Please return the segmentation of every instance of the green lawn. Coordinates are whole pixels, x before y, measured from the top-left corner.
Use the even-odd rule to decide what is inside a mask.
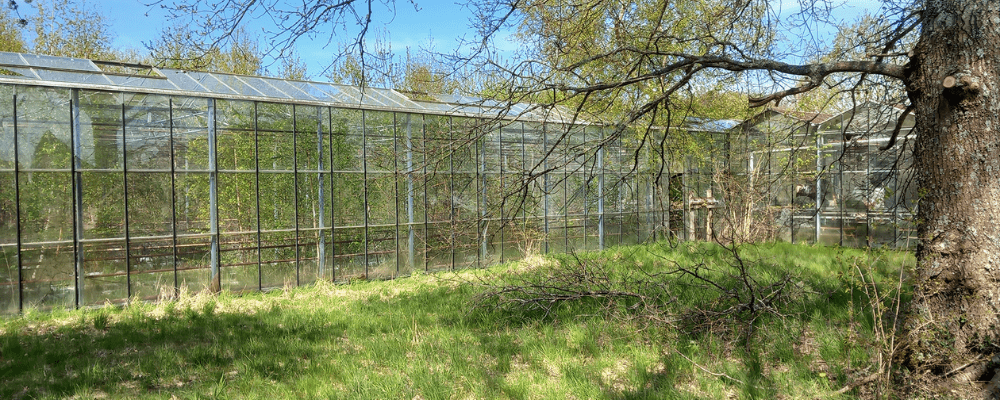
[[[319,284],[311,287],[244,295],[187,295],[176,301],[89,310],[34,313],[0,320],[0,398],[155,398],[168,399],[223,398],[512,399],[671,398],[686,399],[765,398],[855,398],[867,393],[864,387],[838,395],[833,392],[873,371],[880,343],[875,328],[887,326],[883,312],[872,312],[862,279],[875,278],[878,289],[890,294],[897,285],[899,267],[911,268],[912,256],[902,253],[782,244],[751,246],[739,253],[752,264],[751,273],[766,283],[790,273],[789,293],[779,311],[784,315],[762,314],[747,337],[746,313],[714,320],[697,316],[727,307],[716,291],[703,289],[692,279],[655,272],[701,262],[720,283],[726,252],[707,244],[671,246],[661,243],[555,258],[534,257],[525,262],[483,270],[415,276],[391,281],[356,282],[347,285]],[[643,316],[629,300],[586,300],[558,302],[550,314],[511,306],[489,309],[475,307],[484,282],[517,283],[572,267],[581,260],[596,265],[610,277],[652,276],[667,283],[661,306],[666,311],[657,322]]]

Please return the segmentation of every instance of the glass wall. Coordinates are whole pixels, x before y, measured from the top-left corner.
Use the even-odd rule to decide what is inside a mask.
[[[602,128],[528,122],[498,122],[465,117],[136,93],[5,85],[0,91],[0,313],[171,298],[185,291],[254,291],[308,284],[320,280],[384,279],[422,271],[481,267],[539,252],[574,251],[637,241],[648,236],[652,187],[650,178],[635,178],[634,145],[617,142],[607,150],[598,145],[606,136]]]
[[[912,236],[907,222],[915,204],[907,149],[878,151],[879,139],[845,140],[844,127],[831,125],[778,135],[691,134],[662,130],[643,135],[603,127],[331,107],[327,106],[0,84],[0,313],[172,298],[183,292],[268,290],[326,280],[385,279],[421,271],[482,267],[535,253],[579,251],[674,237],[695,240],[741,230],[766,230],[772,238],[848,245],[905,244]],[[763,213],[751,226],[727,228],[722,218],[744,218],[736,206]],[[761,195],[740,200],[731,196],[740,182],[757,184]],[[676,140],[701,152],[681,152],[670,145]]]

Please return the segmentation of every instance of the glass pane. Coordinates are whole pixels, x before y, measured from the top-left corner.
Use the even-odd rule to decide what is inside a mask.
[[[248,232],[257,230],[257,175],[253,173],[218,173],[218,200],[219,226],[220,232]]]
[[[12,314],[17,313],[19,304],[18,259],[17,245],[0,245],[0,314]]]
[[[364,277],[366,272],[365,255],[365,236],[363,228],[335,228],[333,232],[334,262],[333,280],[338,281],[346,281],[360,277]]]
[[[369,173],[367,185],[367,200],[368,224],[373,225],[394,225],[396,222],[396,200],[398,196],[395,192],[396,188],[395,175],[391,174]]]
[[[34,172],[22,173],[20,179],[20,219],[22,239],[25,243],[46,241],[69,240],[73,239],[73,216],[72,183],[71,174],[67,172]]]
[[[399,259],[398,263],[401,275],[408,275],[415,270],[424,270],[425,266],[425,242],[423,224],[416,224],[408,226],[400,226],[398,237]]]
[[[208,100],[201,98],[173,98],[173,141],[174,161],[176,170],[201,171],[206,171],[210,169],[209,160],[208,119]]]
[[[332,218],[331,211],[331,193],[330,188],[331,184],[329,174],[321,174],[314,172],[310,173],[300,173],[298,176],[298,216],[299,220],[298,225],[299,229],[317,228],[329,226]]]
[[[199,237],[186,237],[177,239],[177,259],[178,281],[181,288],[185,288],[191,293],[195,293],[200,292],[209,288],[211,275],[211,237],[207,236]]]
[[[452,217],[452,201],[450,175],[444,174],[431,174],[425,177],[426,203],[427,222],[436,222],[451,221]]]
[[[296,241],[294,232],[261,233],[261,273],[262,289],[286,287],[294,287],[296,283]]]
[[[482,249],[479,231],[479,221],[475,219],[468,219],[466,220],[457,220],[453,226],[455,241],[455,268],[473,268],[478,267]]]
[[[364,185],[364,178],[363,174],[355,173],[335,173],[333,177],[334,179],[333,190],[333,209],[336,227],[355,226],[363,226],[365,222]]]
[[[396,261],[396,236],[395,227],[386,227],[382,228],[370,228],[368,235],[368,279],[386,279],[394,277],[398,275]]]
[[[406,174],[399,176],[397,183],[398,190],[397,209],[398,220],[400,224],[415,223],[423,223],[425,219],[424,208],[424,196],[422,175],[418,174]]]
[[[234,101],[216,100],[216,117],[218,141],[217,145],[218,165],[220,170],[256,170],[256,147],[254,127],[254,103],[243,101]]]
[[[330,138],[328,109],[319,107],[296,106],[296,158],[299,171],[316,171],[330,168],[329,155]]]
[[[483,171],[496,172],[500,172],[501,168],[501,163],[500,130],[495,127],[491,127],[482,137],[479,142],[479,149]]]
[[[23,298],[25,308],[35,308],[45,310],[59,307],[66,308],[72,308],[75,304],[74,259],[74,245],[70,242],[56,244],[47,244],[39,247],[31,246],[24,246],[21,251],[23,273]]]
[[[262,230],[289,229],[295,228],[295,175],[291,173],[261,173],[259,177],[260,187],[260,226]]]
[[[259,286],[257,236],[256,232],[248,234],[220,234],[220,265],[222,273],[222,288],[234,292],[257,290]]]
[[[208,173],[179,173],[175,174],[175,215],[176,231],[178,235],[186,234],[205,233],[211,231],[210,220],[210,185]]]
[[[96,243],[81,243],[84,261],[83,268],[85,276],[83,290],[83,305],[101,305],[106,302],[119,303],[128,299],[128,283],[125,248],[125,240]]]
[[[396,144],[396,160],[397,169],[401,171],[410,171],[423,169],[423,156],[422,147],[423,135],[423,117],[419,115],[396,113],[396,125],[395,129],[397,137]]]
[[[428,225],[425,238],[426,242],[428,270],[432,271],[443,270],[450,270],[453,265],[452,243],[454,238],[450,223],[433,223]]]
[[[449,117],[433,116],[426,116],[424,122],[424,131],[425,135],[424,146],[422,150],[425,162],[425,166],[428,173],[448,173],[452,171],[452,167],[451,155],[453,144],[451,140],[451,123]]]
[[[80,110],[80,133],[81,168],[106,169],[121,169],[123,165],[123,156],[124,144],[122,134],[122,94],[116,93],[81,90],[79,94]]]
[[[132,237],[153,236],[168,236],[173,234],[173,217],[171,183],[170,173],[133,173],[127,175],[127,191],[129,232]]]
[[[258,117],[258,150],[260,155],[259,166],[261,170],[292,170],[294,166],[294,151],[292,106],[286,104],[258,103],[257,113]]]
[[[18,219],[17,214],[15,172],[4,172],[0,171],[0,244],[13,243],[17,243],[17,223]]]
[[[367,111],[365,114],[366,121],[365,125],[366,133],[366,158],[368,171],[393,171],[396,169],[395,160],[395,127],[393,114],[388,112]]]
[[[312,230],[308,231],[300,232],[298,239],[299,285],[305,285],[314,283],[320,275],[320,261],[325,258],[326,253],[329,249],[324,241],[324,233],[329,231]]]
[[[332,143],[331,147],[333,170],[338,171],[363,171],[363,151],[362,147],[363,135],[362,115],[361,111],[334,109],[332,117]]]
[[[125,185],[123,173],[117,172],[107,173],[101,172],[81,172],[81,185],[83,209],[82,237],[87,239],[98,238],[116,238],[125,236]]]
[[[18,152],[21,169],[68,169],[71,165],[72,146],[70,130],[69,90],[37,87],[18,87],[17,107],[18,133]]]
[[[480,217],[480,202],[479,189],[480,183],[475,174],[469,173],[458,173],[453,176],[455,189],[452,198],[454,203],[456,219],[467,221],[477,221]]]
[[[172,158],[170,140],[170,102],[168,97],[162,96],[135,94],[131,94],[125,98],[126,105],[125,116],[126,132],[125,139],[126,167],[130,170],[154,170],[169,171]]]
[[[14,107],[13,86],[9,85],[0,85],[0,171],[14,169],[15,154],[14,139]]]
[[[174,244],[172,239],[140,240],[133,239],[129,243],[129,265],[130,269],[133,295],[141,299],[153,300],[160,298],[173,298],[175,294],[175,283]],[[177,249],[178,253],[184,250]]]
[[[480,120],[465,118],[455,118],[452,122],[452,127],[451,138],[454,142],[453,164],[452,169],[457,172],[475,172],[481,168],[482,164],[480,151],[482,150],[480,137],[485,135],[484,129],[488,132],[488,126],[482,124]]]

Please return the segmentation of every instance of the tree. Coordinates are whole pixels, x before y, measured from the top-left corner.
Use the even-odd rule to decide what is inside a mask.
[[[37,53],[58,56],[111,60],[128,58],[124,52],[116,51],[113,46],[108,22],[100,12],[84,3],[77,3],[66,0],[40,0],[32,3],[37,13],[27,21],[35,32],[31,50]]]
[[[531,91],[556,91],[571,99],[625,92],[627,88],[665,82],[663,96],[644,99],[630,109],[628,120],[671,107],[672,94],[692,80],[722,71],[746,75],[760,71],[778,80],[779,89],[749,99],[752,105],[763,105],[820,88],[830,79],[847,76],[855,87],[887,85],[905,90],[910,109],[915,113],[917,133],[915,164],[921,195],[918,217],[919,246],[914,296],[903,332],[909,345],[901,360],[916,375],[931,376],[967,387],[970,381],[993,379],[997,365],[988,361],[1000,350],[996,339],[1000,326],[1000,305],[995,298],[1000,286],[1000,274],[996,270],[1000,231],[996,219],[1000,211],[998,175],[998,142],[993,132],[1000,102],[993,91],[1000,71],[991,61],[999,53],[994,44],[1000,32],[995,4],[979,0],[925,1],[882,6],[883,19],[839,48],[833,48],[820,60],[803,64],[788,63],[774,35],[772,13],[768,2],[736,1],[696,1],[623,4],[598,0],[574,4],[564,18],[550,12],[544,25],[563,28],[545,42],[555,48],[546,68],[523,62],[512,73]],[[602,36],[635,40],[584,53],[561,51],[584,31],[573,23],[594,12],[593,21],[604,22]],[[621,74],[607,76],[585,72],[608,63],[608,59],[625,61]],[[495,28],[513,21],[503,11],[493,19]],[[680,31],[663,27],[678,20],[691,23]],[[782,88],[781,79],[800,78],[796,86]],[[536,2],[516,3],[530,10]],[[822,6],[824,2],[802,2]]]
[[[694,0],[617,2],[609,0],[585,0],[571,3],[555,0],[477,0],[470,5],[478,12],[474,25],[482,36],[463,59],[506,74],[507,99],[570,106],[580,113],[613,110],[622,126],[644,123],[651,126],[666,114],[668,123],[689,88],[702,82],[741,81],[748,77],[770,83],[758,87],[748,103],[757,107],[828,86],[905,91],[908,111],[916,115],[916,167],[921,196],[918,217],[919,247],[914,296],[903,332],[910,346],[900,360],[916,376],[931,377],[943,387],[969,388],[969,382],[996,377],[997,363],[988,361],[1000,351],[1000,300],[1000,261],[1000,144],[993,131],[1000,126],[999,66],[994,61],[1000,53],[1000,11],[992,0],[901,0],[883,5],[876,20],[838,46],[783,39],[774,2],[759,0]],[[224,41],[246,18],[268,11],[277,23],[272,42],[288,46],[323,25],[342,30],[353,24],[361,74],[365,75],[365,38],[373,18],[383,8],[391,12],[394,2],[358,1],[331,2],[311,0],[291,9],[279,1],[247,2],[227,0],[206,9],[197,2],[183,2],[175,8],[178,16],[201,18],[201,33]],[[489,41],[499,30],[516,27],[529,50],[525,58],[502,64],[492,57]],[[802,27],[829,16],[830,3],[822,0],[803,0]],[[811,52],[787,53],[793,47]]]
[[[23,25],[20,20],[13,17],[8,9],[0,9],[0,51],[19,52],[23,52],[26,47],[21,30]]]
[[[206,44],[204,39],[184,25],[176,25],[162,31],[159,39],[147,45],[150,52],[149,62],[154,65],[167,68],[221,72],[248,75],[255,75],[260,73],[262,69],[262,56],[257,42],[250,38],[244,29],[239,29],[233,32],[227,48],[223,48],[216,45]]]

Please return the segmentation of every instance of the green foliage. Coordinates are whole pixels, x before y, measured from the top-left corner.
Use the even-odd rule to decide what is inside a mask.
[[[18,19],[14,18],[6,7],[0,7],[0,51],[13,52],[24,52],[26,49],[26,44],[23,37],[23,27]]]
[[[186,25],[175,25],[163,30],[160,37],[149,46],[149,60],[151,64],[167,68],[228,73],[247,75],[260,75],[263,71],[263,56],[258,44],[245,29],[241,28],[232,34],[228,46],[223,47],[215,43],[206,43],[204,38]],[[286,64],[283,72],[290,74],[300,74],[304,77],[304,71],[299,70],[301,65],[292,58],[283,59]]]
[[[39,0],[32,2],[36,12],[29,22],[36,32],[31,51],[35,53],[57,56],[111,60],[122,59],[125,53],[113,47],[109,22],[94,4],[64,0]]]

